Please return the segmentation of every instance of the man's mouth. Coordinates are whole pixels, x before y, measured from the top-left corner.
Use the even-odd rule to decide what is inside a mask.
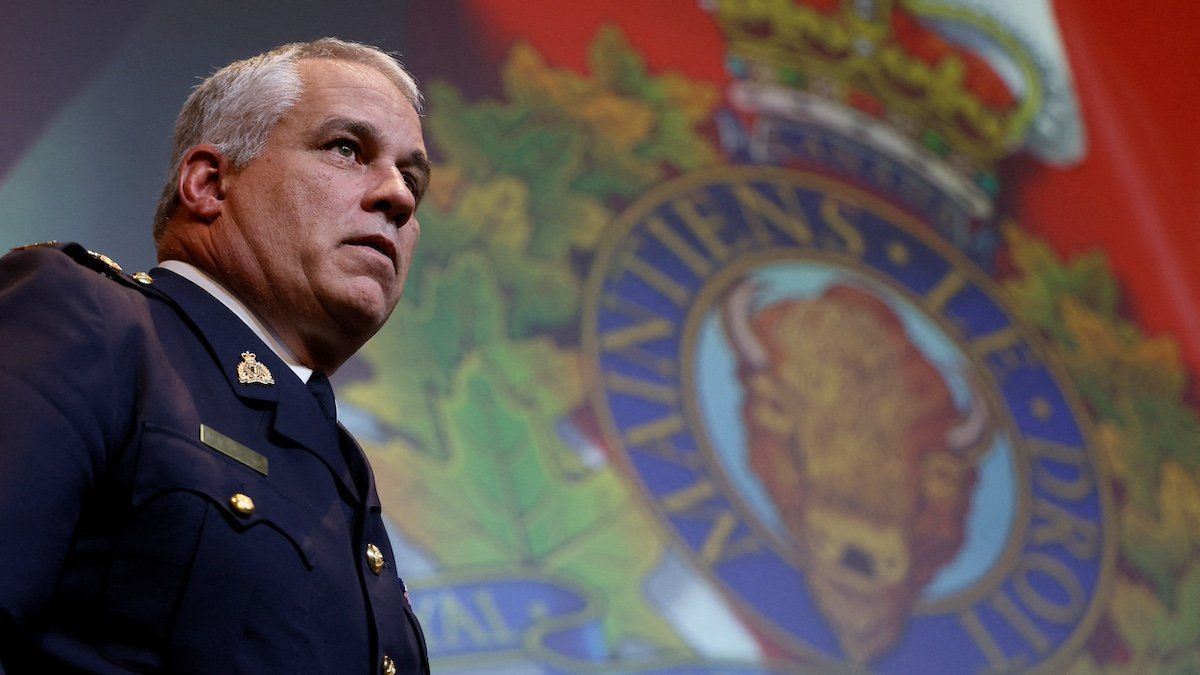
[[[347,245],[366,247],[376,251],[386,257],[391,263],[394,270],[397,265],[396,248],[393,242],[385,236],[377,234],[348,239],[344,243]]]

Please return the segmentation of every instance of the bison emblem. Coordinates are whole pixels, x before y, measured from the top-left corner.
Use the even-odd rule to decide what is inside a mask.
[[[898,642],[918,594],[940,568],[953,559],[964,541],[964,522],[976,477],[975,462],[993,432],[985,400],[974,386],[968,411],[959,411],[942,376],[910,339],[900,319],[885,303],[863,289],[836,284],[815,298],[780,301],[755,309],[756,284],[744,279],[727,294],[722,307],[722,325],[735,354],[744,396],[742,411],[750,466],[776,506],[782,522],[804,559],[809,588],[851,662],[865,665]]]

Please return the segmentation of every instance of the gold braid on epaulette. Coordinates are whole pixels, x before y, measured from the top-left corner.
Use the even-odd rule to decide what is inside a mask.
[[[144,291],[152,283],[152,279],[146,272],[138,272],[132,275],[126,274],[118,263],[107,255],[89,249],[77,243],[68,243],[62,246],[56,242],[30,246],[52,246],[58,248],[78,263],[126,286]]]

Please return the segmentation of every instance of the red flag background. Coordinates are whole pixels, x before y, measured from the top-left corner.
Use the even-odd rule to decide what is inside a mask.
[[[1081,102],[1089,149],[1084,160],[1072,168],[1021,167],[1026,176],[1012,200],[1012,213],[1034,231],[1047,237],[1061,254],[1070,255],[1100,248],[1108,256],[1130,299],[1124,307],[1148,331],[1173,335],[1180,343],[1193,373],[1200,371],[1200,235],[1196,231],[1200,215],[1200,138],[1193,115],[1200,106],[1200,88],[1190,84],[1200,60],[1200,42],[1188,37],[1200,22],[1200,9],[1194,3],[1172,0],[1141,6],[1129,3],[1057,1],[1053,4]],[[609,21],[619,25],[653,70],[675,70],[699,79],[724,82],[722,38],[713,22],[689,3],[614,1],[581,4],[567,9],[553,0],[472,0],[476,30],[488,46],[487,55],[499,61],[514,40],[529,40],[552,63],[582,72],[586,70],[586,45],[601,25]]]
[[[0,246],[75,238],[137,270],[153,265],[148,226],[176,110],[200,74],[282,42],[333,34],[399,51],[428,94],[425,133],[435,161],[434,185],[421,213],[422,243],[401,304],[389,325],[335,377],[340,416],[370,454],[403,575],[424,626],[436,672],[786,673],[798,670],[904,672],[1200,672],[1200,301],[1200,135],[1197,131],[1200,5],[1180,0],[1138,4],[1076,0],[602,0],[438,0],[263,3],[147,1],[122,7],[50,5],[6,9],[0,75],[6,108],[0,152]],[[989,112],[1005,123],[1031,95],[1034,120],[1004,143],[987,137]]]

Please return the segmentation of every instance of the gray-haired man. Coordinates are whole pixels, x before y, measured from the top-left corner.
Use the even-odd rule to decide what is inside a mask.
[[[396,569],[369,466],[355,443],[338,424],[327,377],[379,330],[399,300],[420,229],[414,214],[430,178],[418,113],[420,96],[412,79],[394,60],[372,47],[327,39],[285,46],[221,69],[196,89],[179,117],[172,169],[157,213],[154,233],[161,267],[129,277],[106,258],[75,244],[26,247],[0,259],[0,582],[0,663],[11,672],[427,672],[424,639]]]

